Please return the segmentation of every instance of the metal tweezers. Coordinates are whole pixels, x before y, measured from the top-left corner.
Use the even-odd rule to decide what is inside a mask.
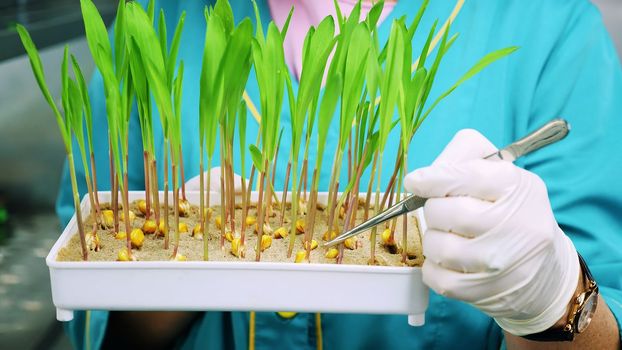
[[[553,119],[535,131],[521,139],[486,157],[483,159],[500,160],[512,162],[522,156],[563,139],[568,133],[570,129],[569,123],[562,119]],[[396,217],[410,212],[423,207],[427,200],[427,198],[411,195],[388,209],[364,222],[350,230],[325,243],[323,247],[330,247],[342,243],[347,239],[366,231],[378,225]]]

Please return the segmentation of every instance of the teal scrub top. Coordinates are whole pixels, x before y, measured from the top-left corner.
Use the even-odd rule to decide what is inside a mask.
[[[572,131],[568,139],[519,160],[517,164],[539,175],[546,182],[557,221],[585,258],[599,285],[603,296],[618,321],[622,320],[622,158],[622,73],[619,60],[597,10],[586,0],[479,0],[466,2],[451,30],[461,34],[443,62],[431,95],[437,96],[454,82],[481,57],[493,50],[512,45],[522,47],[515,54],[496,63],[462,86],[441,104],[423,125],[409,147],[409,170],[430,164],[457,131],[464,128],[475,128],[500,147],[555,117],[564,117],[572,124]],[[424,327],[410,327],[404,315],[321,314],[322,346],[327,349],[414,349],[451,348],[496,349],[503,345],[503,333],[491,318],[467,304],[432,293]],[[199,76],[205,29],[203,7],[211,2],[162,0],[157,3],[168,15],[168,27],[172,28],[183,9],[188,13],[179,56],[185,63],[183,114],[183,154],[187,177],[198,175],[198,115],[199,79],[190,79]],[[249,340],[249,312],[206,312],[179,343],[182,348],[247,349]],[[318,347],[317,324],[314,314],[300,314],[292,319],[282,319],[274,313],[256,313],[255,349],[314,349]],[[94,139],[100,189],[109,190],[105,104],[101,75],[95,73],[90,86],[94,117]],[[85,348],[89,339],[90,350],[99,348],[105,333],[108,311],[76,312],[76,318],[66,327],[76,348]],[[129,185],[131,189],[143,189],[142,152],[139,126],[135,111],[131,124]],[[410,22],[422,0],[400,0],[379,29],[380,40],[386,40],[392,20],[405,15]],[[67,223],[73,212],[70,182],[66,166],[56,209],[63,224]],[[420,28],[429,28],[435,19],[446,20],[455,5],[455,1],[431,1]],[[254,18],[250,0],[231,0],[237,22],[247,16]],[[252,71],[246,90],[256,105],[259,100],[256,80]],[[285,129],[283,147],[289,149],[289,112],[286,104],[281,118]],[[326,154],[333,154],[338,132],[336,120],[329,134]],[[393,159],[400,138],[397,133],[388,140],[386,159]],[[270,13],[265,0],[258,0],[264,26],[270,19]],[[326,190],[331,162],[324,162],[321,188]],[[248,123],[248,140],[255,140],[258,124],[253,120]],[[278,163],[282,169],[287,162],[287,152],[280,152]],[[423,29],[413,44],[414,50],[421,50]],[[162,155],[162,139],[156,122],[156,142]],[[282,187],[284,172],[277,170],[277,186]],[[310,153],[310,162],[314,162],[315,138]],[[383,173],[385,185],[390,172],[387,167]],[[86,194],[86,184],[81,182],[81,192]],[[84,171],[78,164],[78,178]]]

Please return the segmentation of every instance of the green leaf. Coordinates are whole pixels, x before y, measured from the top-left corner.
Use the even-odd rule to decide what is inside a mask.
[[[402,37],[403,33],[400,29],[398,22],[394,21],[392,25],[388,43],[386,68],[383,74],[380,86],[380,91],[382,98],[379,105],[379,131],[380,129],[379,144],[380,152],[383,152],[388,138],[390,122],[394,112],[397,101],[399,90],[394,87],[395,82],[399,82],[403,71],[403,47],[404,41]]]
[[[425,79],[422,93],[418,101],[416,101],[414,108],[418,110],[414,125],[415,125],[415,129],[418,124],[420,119],[423,112],[423,108],[426,103],[433,85],[438,69],[442,60],[446,53],[452,45],[457,37],[457,34],[448,39],[450,30],[448,25],[444,34],[436,56],[431,68]]]
[[[383,9],[384,7],[384,0],[379,0],[381,1],[376,2],[369,11],[366,17],[365,21],[367,24],[370,31],[372,31],[376,30],[377,24],[380,17]]]
[[[249,149],[253,163],[254,164],[256,169],[260,172],[264,172],[264,164],[262,152],[254,145],[250,144]]]
[[[234,27],[234,20],[232,8],[227,0],[217,0],[214,9],[214,14],[220,17],[222,21],[224,28],[225,32],[228,36],[233,31]]]
[[[187,12],[183,11],[180,17],[174,33],[173,39],[171,43],[170,53],[169,54],[166,61],[166,69],[168,76],[168,82],[169,86],[171,86],[174,74],[181,37],[185,21],[186,13]]]
[[[68,109],[66,113],[72,129],[76,137],[81,153],[85,156],[85,143],[82,119],[82,98],[77,83],[68,78],[66,92],[68,104]]]
[[[411,23],[408,28],[408,40],[410,43],[413,39],[417,29],[430,1],[428,0],[424,0],[421,5],[416,15]]]
[[[164,62],[168,61],[168,43],[167,28],[165,14],[163,9],[160,9],[159,16],[158,28],[159,42],[159,46],[161,50],[161,54]]]
[[[333,118],[334,116],[337,103],[341,94],[342,82],[341,75],[339,74],[329,76],[326,85],[320,106],[318,121],[318,153],[316,158],[319,163],[323,156],[328,132]]]
[[[46,83],[45,78],[44,69],[37,49],[26,28],[19,24],[17,24],[16,29],[29,58],[32,70],[36,80],[43,95],[54,113],[66,149],[69,150],[71,146],[71,139],[67,132],[67,128],[60,112],[58,109]]]
[[[289,12],[285,22],[281,30],[281,36],[283,41],[284,41],[289,27],[290,21],[292,17],[294,9],[294,6],[292,6]]]
[[[462,84],[480,72],[494,62],[511,54],[516,51],[519,47],[508,47],[490,53],[485,56],[472,67],[453,85],[449,89],[439,96],[423,115],[417,126],[421,124],[438,104],[438,103],[448,96],[457,88]]]
[[[265,37],[263,31],[263,25],[261,19],[261,18],[257,4],[255,0],[252,0],[256,21],[256,34],[255,36],[260,46],[263,46],[265,41]]]
[[[162,49],[160,45],[160,41],[152,25],[150,24],[148,15],[144,11],[138,4],[131,2],[126,5],[126,13],[128,17],[127,26],[127,30],[138,46],[148,82],[151,90],[158,106],[159,113],[164,133],[165,140],[168,139],[168,123],[174,112],[171,99],[171,92],[166,81],[167,77],[165,67],[165,62],[162,53]]]
[[[430,30],[426,41],[420,53],[418,65],[416,69],[422,68],[425,64],[428,56],[428,52],[435,33],[438,22],[437,19],[433,24]],[[407,66],[410,67],[410,62],[412,61],[412,57],[407,57]],[[408,75],[410,78],[410,70],[408,70]],[[409,39],[407,42],[410,43]]]
[[[240,148],[241,170],[242,176],[246,176],[245,167],[246,134],[247,120],[247,107],[245,101],[241,100],[239,104],[238,113],[238,122],[239,142]]]
[[[365,77],[367,58],[370,49],[371,37],[367,26],[363,23],[359,23],[354,29],[348,48],[344,73],[340,125],[340,134],[339,143],[340,149],[344,149],[351,127],[362,91]]]
[[[83,104],[85,115],[86,126],[89,149],[93,152],[92,143],[92,134],[93,130],[92,119],[92,112],[90,103],[90,99],[88,93],[88,88],[82,72],[78,62],[74,55],[72,53],[71,58],[74,74],[76,79]]]
[[[126,46],[125,41],[125,1],[119,1],[114,29],[114,58],[115,66],[117,73],[117,79],[121,81],[122,77],[120,74],[121,68],[123,63],[124,57],[126,53],[125,50]]]
[[[155,17],[155,0],[149,0],[147,8],[147,13],[151,24],[153,25]]]
[[[111,81],[111,75],[114,75],[114,71],[112,57],[112,52],[106,27],[99,12],[91,0],[80,0],[86,35],[87,41],[97,67],[99,68],[105,80]]]
[[[65,120],[67,131],[70,135],[71,123],[71,107],[69,104],[69,87],[68,58],[68,45],[64,45],[64,50],[63,59],[61,65],[61,96],[63,108],[65,112]]]

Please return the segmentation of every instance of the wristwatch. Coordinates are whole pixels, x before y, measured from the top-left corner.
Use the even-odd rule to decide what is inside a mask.
[[[589,325],[596,310],[598,302],[598,287],[588,267],[580,254],[578,256],[580,265],[583,275],[583,285],[578,294],[573,297],[573,302],[570,308],[565,325],[561,328],[555,327],[546,330],[542,332],[523,336],[525,338],[530,340],[547,342],[562,341],[573,341],[576,334],[584,332]]]

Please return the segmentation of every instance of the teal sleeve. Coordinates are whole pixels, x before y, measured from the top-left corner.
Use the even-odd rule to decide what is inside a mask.
[[[97,349],[101,348],[104,339],[109,312],[107,311],[101,311],[79,311],[74,313],[74,320],[65,323],[65,331],[70,339],[74,349]]]
[[[548,57],[535,89],[529,126],[532,130],[552,117],[564,117],[571,123],[571,132],[565,140],[527,157],[523,165],[541,176],[547,184],[550,198],[556,218],[564,232],[572,239],[578,252],[582,254],[601,288],[603,297],[618,321],[618,328],[622,330],[622,227],[622,187],[619,182],[622,177],[622,80],[622,72],[618,56],[597,10],[587,1],[575,1],[576,6]]]

